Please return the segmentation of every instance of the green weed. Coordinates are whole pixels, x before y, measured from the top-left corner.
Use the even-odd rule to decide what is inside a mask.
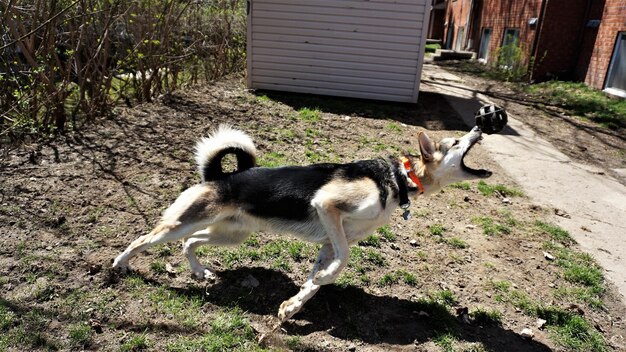
[[[512,232],[511,228],[503,224],[495,223],[493,219],[489,217],[472,217],[472,222],[476,223],[483,228],[483,233],[486,235],[492,236],[500,234],[509,234]]]
[[[451,184],[450,183],[449,187],[463,190],[467,191],[471,189],[470,183],[468,182],[459,182]]]
[[[397,236],[392,232],[390,226],[386,225],[377,229],[377,233],[381,235],[384,239],[390,242],[392,242],[396,240]]]
[[[486,309],[479,308],[469,313],[470,317],[473,319],[476,324],[484,326],[485,325],[501,325],[502,319],[502,314],[500,311],[493,309],[486,310]]]
[[[256,342],[254,331],[240,309],[236,308],[219,312],[210,325],[210,331],[202,336],[191,338],[185,337],[170,343],[166,347],[167,351],[175,352],[182,351],[205,351],[210,352],[233,351],[264,351]]]
[[[435,292],[429,293],[429,297],[433,300],[444,305],[448,306],[452,306],[457,305],[458,301],[451,290],[446,289],[444,290],[437,291]]]
[[[129,337],[125,339],[125,340],[120,347],[120,350],[124,352],[132,352],[136,351],[145,350],[149,348],[149,342],[147,338],[146,334],[139,334],[131,333]]]
[[[445,230],[445,227],[441,224],[431,224],[429,228],[431,235],[438,236],[442,236]]]
[[[614,129],[626,126],[626,100],[622,99],[612,99],[602,92],[589,87],[582,83],[555,81],[541,83],[528,86],[527,91],[544,103],[557,106],[568,110],[570,114],[586,120],[590,120],[603,126]]]
[[[84,323],[80,323],[76,324],[70,325],[69,330],[69,335],[70,341],[73,346],[88,346],[91,342],[92,337],[94,332],[90,326]]]
[[[509,197],[512,196],[522,196],[524,195],[522,191],[499,184],[495,185],[490,185],[483,181],[480,181],[477,186],[478,190],[485,196],[490,196],[497,192],[503,196]]]
[[[320,120],[321,112],[321,111],[317,109],[301,108],[298,112],[298,118],[301,120],[311,122],[316,122]]]
[[[380,246],[380,237],[376,235],[369,235],[369,236],[362,240],[357,243],[361,246],[369,246],[379,248]]]
[[[466,242],[459,238],[455,237],[451,238],[446,240],[446,241],[451,247],[459,249],[464,249],[469,247],[469,246]]]
[[[567,231],[555,225],[549,224],[538,220],[535,222],[535,226],[545,233],[549,235],[553,239],[560,242],[568,244],[572,244],[576,243],[575,241]]]

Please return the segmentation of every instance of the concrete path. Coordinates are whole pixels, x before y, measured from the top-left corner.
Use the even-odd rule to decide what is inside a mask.
[[[509,126],[502,133],[488,136],[481,144],[521,187],[527,195],[540,204],[565,211],[571,218],[555,216],[553,221],[566,230],[577,240],[583,250],[593,255],[606,271],[606,275],[618,288],[622,296],[622,301],[626,302],[626,187],[607,175],[601,175],[592,167],[576,163],[509,113]],[[489,98],[476,92],[462,84],[460,78],[432,64],[424,64],[421,90],[437,92],[445,96],[452,106],[470,127],[475,125],[473,114],[483,105],[490,103]]]

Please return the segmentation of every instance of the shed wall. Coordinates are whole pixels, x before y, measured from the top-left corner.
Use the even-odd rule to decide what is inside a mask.
[[[423,46],[429,18],[430,2],[426,0],[311,0],[303,3],[290,0],[251,0],[248,18],[248,86],[253,88],[408,102],[416,102],[424,50]]]

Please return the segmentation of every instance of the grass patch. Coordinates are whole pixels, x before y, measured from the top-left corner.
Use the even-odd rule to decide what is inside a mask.
[[[471,189],[471,186],[469,182],[463,181],[465,182],[459,182],[451,184],[448,187],[459,189],[463,190],[468,191]]]
[[[81,347],[88,346],[91,342],[92,337],[93,333],[92,327],[84,323],[77,323],[79,324],[74,324],[69,327],[69,337],[70,341],[73,346],[83,346]]]
[[[546,327],[553,337],[555,341],[570,350],[575,351],[591,351],[598,352],[608,350],[602,337],[589,322],[579,315],[556,306],[546,306],[541,303],[534,301],[524,292],[514,289],[510,289],[511,285],[509,281],[491,281],[490,286],[499,293],[494,297],[496,301],[508,303],[521,310],[524,314],[546,320]]]
[[[474,217],[471,221],[482,227],[484,235],[493,236],[500,234],[506,235],[511,233],[512,229],[508,226],[503,224],[497,223],[490,217]]]
[[[484,310],[486,309],[479,308],[469,313],[470,317],[473,319],[476,324],[484,326],[487,325],[495,325],[499,326],[502,322],[502,313],[499,311],[494,309]]]
[[[397,237],[395,233],[392,232],[390,226],[386,225],[377,229],[377,233],[381,235],[381,237],[390,242],[391,242],[395,241]]]
[[[571,244],[575,244],[576,242],[567,231],[555,225],[550,224],[537,220],[534,225],[543,232],[549,235],[553,239],[562,243]]]
[[[429,228],[431,235],[438,236],[442,236],[445,231],[445,227],[441,224],[431,224]]]
[[[380,237],[376,235],[369,235],[369,236],[362,240],[357,243],[361,246],[368,246],[373,247],[380,248]]]
[[[458,301],[451,290],[446,289],[444,290],[437,291],[435,292],[429,293],[429,297],[433,300],[446,306],[452,306],[457,305]]]
[[[503,196],[509,197],[512,196],[522,196],[524,195],[522,191],[499,184],[493,185],[488,184],[484,181],[480,181],[477,186],[480,193],[485,196],[490,196],[497,192]]]
[[[193,338],[184,337],[167,345],[165,350],[174,352],[183,351],[205,351],[209,352],[228,351],[265,351],[256,343],[254,331],[240,309],[236,308],[219,312],[210,325],[211,327],[209,332],[199,337]]]
[[[613,129],[621,127],[626,127],[626,100],[622,99],[615,99],[608,96],[602,92],[589,87],[582,83],[555,81],[551,81],[528,86],[527,91],[546,104],[554,105],[568,110],[570,114],[583,119],[592,121],[606,127]]]
[[[469,246],[466,242],[461,239],[457,237],[452,237],[454,238],[447,239],[446,242],[448,244],[452,247],[458,249],[465,249],[469,247]]]
[[[156,274],[164,274],[167,272],[166,267],[166,263],[162,261],[158,260],[153,262],[150,265],[150,269]]]
[[[453,333],[445,332],[447,333],[442,333],[437,335],[433,338],[433,342],[443,350],[443,351],[448,352],[453,352],[457,350],[454,347],[455,345],[458,341],[457,337],[452,334]]]
[[[399,124],[394,122],[389,122],[385,127],[385,129],[395,133],[400,133],[402,132],[402,128]]]
[[[149,348],[149,342],[147,338],[146,334],[139,334],[131,333],[129,337],[124,341],[120,347],[120,351],[127,352],[145,350]]]
[[[270,152],[268,153],[263,155],[259,158],[258,162],[260,166],[267,167],[275,167],[282,166],[286,164],[286,158],[284,154],[277,152]]]
[[[439,44],[426,44],[425,48],[425,52],[428,53],[434,53],[437,51],[435,50],[441,49],[441,45]]]
[[[316,108],[314,109],[310,109],[305,107],[298,110],[298,116],[297,114],[298,119],[305,121],[311,122],[315,122],[320,120],[321,115],[321,111],[320,110]]]
[[[399,270],[392,273],[385,274],[384,276],[379,279],[378,284],[379,287],[390,286],[398,283],[401,281],[406,284],[410,286],[416,286],[418,281],[416,276],[410,273],[403,270]]]

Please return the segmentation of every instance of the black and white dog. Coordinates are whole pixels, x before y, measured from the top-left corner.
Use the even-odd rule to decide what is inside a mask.
[[[199,245],[236,245],[242,243],[251,232],[261,230],[293,234],[303,240],[323,244],[310,274],[298,294],[281,304],[278,314],[281,323],[293,316],[317,292],[321,285],[333,283],[348,262],[350,245],[364,238],[389,221],[396,207],[408,208],[410,196],[429,195],[454,182],[491,176],[491,171],[473,169],[465,165],[464,156],[481,137],[482,132],[477,127],[461,138],[446,138],[435,144],[423,131],[417,135],[420,157],[387,158],[359,161],[346,164],[321,164],[272,168],[256,167],[256,149],[250,137],[242,132],[223,125],[208,138],[204,138],[197,144],[196,159],[203,182],[185,190],[164,213],[160,222],[151,232],[135,240],[114,260],[113,267],[124,271],[128,270],[130,259],[153,245],[185,238],[184,252],[190,263],[193,275],[199,279],[214,278],[214,269],[201,265],[194,252]],[[235,154],[238,166],[235,172],[223,173],[222,158],[229,154]]]

